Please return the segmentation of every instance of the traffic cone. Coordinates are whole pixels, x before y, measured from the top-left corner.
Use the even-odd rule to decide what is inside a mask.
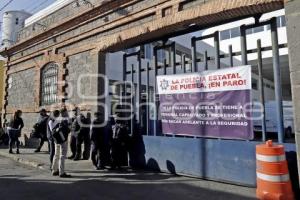
[[[287,162],[286,160],[284,146],[282,145],[273,145],[273,142],[270,140],[264,144],[256,146],[257,173],[257,191],[256,193],[258,198],[262,200],[294,200],[294,197],[291,184],[288,168]]]

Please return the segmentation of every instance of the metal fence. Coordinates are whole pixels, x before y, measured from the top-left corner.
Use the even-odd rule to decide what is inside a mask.
[[[251,54],[256,53],[258,57],[257,61],[259,81],[260,102],[265,106],[264,94],[263,61],[262,52],[272,50],[272,54],[275,91],[275,97],[277,113],[278,137],[278,142],[283,143],[284,138],[283,112],[280,64],[279,48],[287,48],[287,44],[283,44],[279,45],[278,40],[278,34],[276,18],[271,19],[263,22],[259,22],[259,18],[255,18],[255,23],[250,25],[244,25],[240,26],[241,51],[233,52],[231,44],[228,47],[228,53],[220,53],[220,34],[218,30],[212,34],[191,38],[191,59],[187,59],[187,55],[178,55],[176,43],[164,38],[161,43],[157,42],[153,49],[153,62],[142,62],[145,56],[144,46],[142,44],[137,52],[129,53],[125,53],[123,57],[123,81],[132,81],[133,83],[136,77],[136,95],[130,100],[133,107],[132,112],[136,117],[136,122],[139,129],[142,121],[140,104],[142,101],[142,89],[142,73],[146,73],[146,99],[143,99],[148,103],[153,101],[155,105],[155,116],[153,120],[154,123],[151,123],[149,106],[146,105],[145,134],[150,135],[150,131],[154,133],[154,135],[158,135],[158,127],[159,123],[158,116],[159,101],[156,89],[157,85],[156,81],[154,81],[154,97],[151,99],[150,90],[150,83],[149,81],[152,74],[155,78],[158,74],[158,70],[162,70],[164,75],[167,74],[167,68],[171,68],[171,73],[168,74],[178,74],[177,68],[178,66],[182,68],[184,74],[188,71],[186,66],[192,66],[190,72],[199,72],[199,63],[204,64],[204,70],[209,70],[210,68],[208,62],[214,62],[214,68],[221,69],[221,59],[229,59],[229,67],[234,65],[233,57],[241,56],[242,64],[247,66],[248,62],[248,55]],[[271,27],[272,46],[262,47],[260,39],[257,42],[257,48],[253,49],[247,49],[247,30],[266,25]],[[213,37],[214,43],[214,56],[208,56],[208,52],[205,50],[203,54],[199,56],[197,52],[197,42],[202,41]],[[162,62],[159,62],[158,51],[161,50],[168,52],[169,57]],[[266,141],[266,133],[265,114],[262,120],[262,140]],[[137,64],[135,65],[128,65],[128,58],[136,58]],[[127,92],[126,90],[127,86],[123,85],[122,95],[125,96]],[[131,119],[131,130],[133,130],[135,125],[133,116]],[[176,62],[176,56],[180,56],[181,60],[180,62]],[[127,75],[131,76],[131,80],[127,80]],[[121,102],[125,100],[121,97]]]

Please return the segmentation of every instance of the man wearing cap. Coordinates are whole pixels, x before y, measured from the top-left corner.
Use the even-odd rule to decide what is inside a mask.
[[[47,126],[49,118],[48,114],[47,116],[47,111],[45,109],[41,109],[39,112],[39,118],[36,124],[35,123],[36,131],[37,131],[40,138],[40,143],[38,147],[35,151],[36,152],[40,152],[42,147],[43,146],[45,141],[48,141],[47,136]],[[50,145],[48,142],[48,151],[50,151]]]

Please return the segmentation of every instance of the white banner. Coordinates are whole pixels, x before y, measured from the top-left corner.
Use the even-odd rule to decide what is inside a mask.
[[[235,67],[216,70],[212,70],[195,73],[186,74],[170,75],[165,75],[157,76],[157,84],[158,94],[172,94],[189,93],[208,92],[225,91],[248,90],[252,90],[251,75],[251,66],[241,66],[239,67]]]

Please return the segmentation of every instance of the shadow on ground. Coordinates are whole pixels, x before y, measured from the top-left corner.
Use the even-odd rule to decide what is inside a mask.
[[[23,179],[3,176],[0,176],[0,189],[1,199],[6,199],[39,200],[44,199],[51,200],[55,200],[63,198],[66,199],[77,199],[81,200],[88,199],[94,199],[109,200],[113,199],[132,200],[141,200],[139,199],[148,200],[158,199],[169,200],[197,200],[201,199],[220,200],[226,199],[235,200],[247,200],[254,199],[233,194],[206,189],[174,181],[170,183],[163,181],[169,176],[163,177],[154,175],[160,179],[161,177],[162,182],[156,183],[151,183],[151,179],[145,178],[148,181],[134,182],[95,180],[90,180],[74,181],[71,179],[64,179],[63,182],[59,182],[60,180],[51,181],[47,180],[31,180],[28,178]],[[118,178],[117,174],[114,178]]]
[[[173,177],[173,178],[176,176],[167,174],[159,173],[154,173],[149,171],[135,170],[134,171],[130,170],[123,170],[119,171],[115,170],[109,171],[99,171],[95,176],[85,175],[81,175],[84,174],[95,174],[95,171],[76,171],[76,170],[71,172],[73,177],[76,178],[81,178],[86,179],[94,177],[98,177],[101,176],[101,178],[118,179],[123,179],[122,182],[128,181],[132,182],[137,181],[135,182],[148,181],[158,181],[167,180]]]

